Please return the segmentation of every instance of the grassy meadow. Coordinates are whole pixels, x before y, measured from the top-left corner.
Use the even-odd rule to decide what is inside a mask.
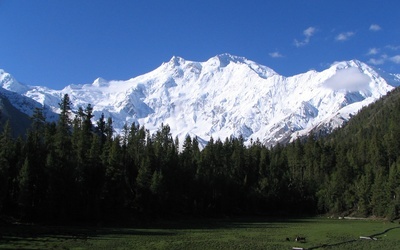
[[[283,219],[250,218],[248,219],[223,219],[185,220],[154,222],[138,226],[120,228],[116,227],[81,227],[71,226],[65,227],[29,225],[12,225],[0,226],[0,249],[150,249],[292,249],[292,247],[299,247],[307,249],[385,249],[400,249],[400,224],[379,220],[355,220],[319,218]],[[377,240],[364,240],[358,238],[361,236],[369,236],[374,234]],[[294,242],[296,236],[306,237],[306,242]]]

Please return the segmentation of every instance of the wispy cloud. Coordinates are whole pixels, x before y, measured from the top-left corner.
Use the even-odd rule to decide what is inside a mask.
[[[335,40],[340,41],[345,41],[349,39],[350,37],[354,36],[355,33],[353,32],[348,31],[350,32],[345,32],[341,33],[335,37]]]
[[[273,58],[280,58],[284,56],[280,53],[280,52],[277,51],[269,53],[269,56]]]
[[[397,56],[390,57],[390,59],[389,60],[397,64],[400,64],[400,55],[395,55]]]
[[[311,27],[307,28],[307,29],[303,31],[303,33],[306,37],[307,38],[311,38],[309,37],[313,36],[316,31],[316,28],[314,27]]]
[[[377,48],[370,48],[367,54],[368,55],[377,55],[379,53],[379,49]]]
[[[386,63],[387,62],[395,63],[396,64],[400,64],[400,54],[390,55],[393,51],[397,51],[400,50],[400,46],[387,45],[387,46],[380,48],[370,48],[368,51],[367,56],[373,57],[368,60],[368,63],[375,65],[381,65]],[[384,52],[389,52],[389,56],[387,53],[381,53]]]
[[[396,59],[392,57],[390,57],[386,54],[382,54],[379,58],[370,58],[368,61],[368,63],[375,65],[381,65],[385,63],[387,63],[385,62],[389,60],[391,61],[395,61]]]
[[[395,51],[400,49],[400,46],[388,45],[385,47],[387,48]]]
[[[311,37],[314,35],[317,30],[315,27],[309,27],[303,31],[304,39],[300,41],[296,39],[294,41],[294,45],[297,47],[299,47],[307,45],[310,41]]]
[[[377,31],[381,30],[381,27],[377,24],[371,24],[369,28],[370,31]]]
[[[370,58],[368,61],[369,64],[377,65],[381,65],[385,63],[385,58]]]

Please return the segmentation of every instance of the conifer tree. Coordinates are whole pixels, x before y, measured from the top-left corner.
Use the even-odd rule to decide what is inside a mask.
[[[21,208],[23,214],[23,218],[27,219],[31,219],[33,210],[35,209],[36,184],[37,184],[32,172],[32,165],[28,157],[25,160],[23,165],[20,171],[19,178],[19,204]]]
[[[105,144],[106,140],[106,124],[105,120],[104,113],[102,113],[99,119],[96,123],[96,127],[95,129],[96,133],[100,136],[101,142],[101,147]]]
[[[9,173],[11,165],[10,162],[12,155],[13,146],[13,142],[11,136],[11,129],[8,121],[7,121],[0,136],[0,211],[1,213],[4,206],[5,200],[9,190]]]
[[[364,217],[371,215],[371,192],[373,180],[372,169],[371,165],[365,165],[364,168],[365,173],[358,177],[358,179],[355,183],[356,201],[356,206],[357,212],[362,216],[366,216]]]
[[[72,104],[67,93],[66,93],[59,104],[61,111],[58,122],[56,126],[56,131],[54,137],[54,147],[52,148],[47,156],[46,163],[49,173],[49,207],[52,212],[55,219],[63,220],[67,218],[69,215],[74,213],[76,199],[75,195],[76,191],[75,180],[74,155],[72,150],[71,135],[71,121],[70,116]]]
[[[65,163],[69,160],[68,158],[71,151],[71,142],[70,138],[71,132],[71,118],[70,120],[71,106],[72,104],[67,93],[66,93],[59,104],[61,111],[57,125],[57,130],[55,144],[57,154],[61,163]]]
[[[110,208],[123,208],[125,204],[126,185],[125,184],[125,173],[121,159],[122,153],[120,142],[120,138],[118,134],[112,142],[111,146],[106,163],[105,168],[105,179],[104,192],[105,202],[109,203]]]
[[[127,189],[129,193],[129,202],[133,204],[135,199],[135,192],[136,179],[138,175],[138,171],[140,167],[142,161],[145,157],[146,151],[146,131],[144,127],[140,127],[133,123],[129,131],[128,136],[127,142],[126,153],[127,154],[125,164]]]
[[[389,208],[390,200],[390,195],[391,193],[389,192],[387,180],[387,176],[382,168],[379,168],[375,173],[374,183],[372,186],[372,194],[371,199],[372,211],[373,215],[380,216],[386,216],[387,214],[387,209]]]
[[[86,214],[89,219],[91,218],[94,219],[98,218],[100,210],[100,206],[101,196],[103,192],[105,173],[105,169],[101,161],[101,138],[97,134],[93,134],[93,136],[88,156],[88,164],[85,172],[86,188],[87,188],[86,193]]]
[[[149,156],[144,157],[142,161],[138,170],[138,174],[136,179],[135,198],[135,205],[137,209],[140,213],[144,213],[149,212],[151,205],[151,200],[152,200],[150,188],[154,171],[152,170],[151,163]]]
[[[37,213],[42,210],[41,207],[46,193],[47,185],[47,180],[45,172],[45,161],[47,152],[45,142],[45,124],[46,126],[45,118],[43,114],[43,109],[39,108],[36,108],[31,118],[32,122],[31,127],[28,131],[26,140],[23,148],[24,154],[24,162],[19,172],[18,180],[19,188],[19,196],[18,200],[24,217],[31,218],[41,216]]]
[[[389,172],[388,186],[389,196],[389,206],[386,214],[388,218],[392,220],[399,217],[400,215],[400,165],[397,161],[391,165]]]

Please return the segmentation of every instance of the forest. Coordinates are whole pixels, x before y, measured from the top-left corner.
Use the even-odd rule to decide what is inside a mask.
[[[103,114],[98,121],[93,121],[93,108],[90,104],[72,114],[70,97],[66,93],[60,104],[61,113],[57,122],[46,122],[41,109],[36,109],[31,118],[31,127],[23,137],[14,138],[11,134],[12,128],[6,124],[0,135],[0,215],[33,222],[98,222],[109,219],[124,220],[128,218],[161,218],[177,216],[202,216],[207,217],[251,215],[271,215],[284,216],[325,214],[384,217],[392,220],[400,217],[400,90],[396,89],[382,99],[364,108],[345,125],[326,136],[314,134],[285,145],[279,145],[269,148],[257,140],[245,147],[244,138],[210,138],[209,143],[201,150],[197,138],[186,137],[183,143],[172,137],[168,124],[163,125],[153,134],[136,124],[126,125],[122,134],[115,135],[111,118],[106,119]]]

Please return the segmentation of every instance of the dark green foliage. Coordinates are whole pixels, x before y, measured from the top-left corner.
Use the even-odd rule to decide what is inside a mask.
[[[321,157],[325,157],[334,152],[334,162],[332,172],[328,172],[328,180],[320,186],[318,193],[320,208],[325,208],[322,210],[340,213],[351,213],[363,216],[375,215],[387,217],[393,219],[399,217],[397,189],[399,184],[399,176],[396,169],[400,154],[399,148],[400,136],[400,90],[396,89],[382,99],[361,110],[357,116],[353,117],[346,126],[336,131],[325,140],[324,147],[331,147],[327,153],[323,151]]]
[[[400,216],[400,90],[395,90],[387,96],[364,109],[345,126],[325,138],[315,138],[312,134],[308,138],[298,139],[286,145],[277,145],[272,148],[265,147],[258,140],[246,146],[243,138],[211,139],[204,149],[200,150],[197,138],[186,137],[181,148],[177,139],[173,139],[168,125],[162,125],[156,133],[151,134],[146,129],[135,124],[125,126],[122,134],[115,137],[111,118],[105,119],[103,114],[96,123],[92,123],[93,109],[90,104],[84,109],[80,107],[72,121],[69,96],[65,95],[60,105],[61,113],[58,123],[46,123],[41,109],[37,109],[32,117],[32,125],[24,139],[13,140],[10,127],[6,125],[0,136],[0,212],[28,220],[64,220],[97,221],[109,218],[133,216],[158,217],[174,215],[200,215],[205,216],[272,213],[299,214],[331,213],[361,216],[377,216],[395,219]]]
[[[13,142],[11,138],[11,132],[8,121],[4,128],[4,130],[0,136],[0,214],[5,205],[8,192],[9,192],[10,172],[12,157]]]

